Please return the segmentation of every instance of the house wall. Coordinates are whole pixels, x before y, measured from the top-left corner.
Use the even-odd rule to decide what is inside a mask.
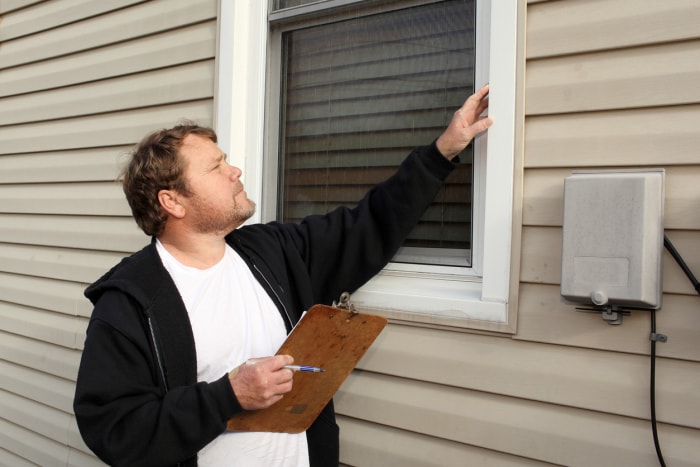
[[[72,412],[74,383],[91,306],[82,294],[84,288],[120,259],[149,241],[135,226],[119,185],[114,182],[125,152],[150,129],[170,126],[185,118],[212,125],[218,4],[217,0],[113,1],[76,0],[43,2],[26,0],[3,0],[0,9],[0,465],[14,466],[101,465],[81,441]]]
[[[532,0],[522,7],[522,115],[516,184],[513,264],[520,265],[510,304],[518,309],[517,332],[511,336],[391,323],[335,398],[341,430],[341,461],[355,466],[388,465],[657,465],[649,421],[649,313],[634,312],[619,326],[609,326],[597,315],[577,312],[558,297],[563,179],[578,168],[657,167],[666,168],[666,232],[694,271],[700,275],[700,183],[700,132],[696,131],[700,116],[700,3],[693,0]],[[217,0],[109,1],[42,2],[31,0],[0,1],[0,405],[0,465],[100,465],[81,441],[71,410],[73,387],[90,308],[82,289],[124,256],[140,248],[148,239],[136,229],[115,178],[124,152],[149,130],[188,118],[209,126],[213,123]],[[700,454],[700,345],[700,300],[669,255],[665,255],[663,307],[657,319],[658,331],[670,337],[657,348],[657,413],[663,453],[669,466],[697,465]]]
[[[700,27],[700,2],[641,0],[530,1],[527,6],[524,61],[524,128],[520,190],[516,190],[516,211],[522,208],[522,221],[514,233],[521,246],[513,252],[521,281],[509,305],[517,307],[517,332],[511,338],[390,324],[335,400],[341,419],[344,460],[353,465],[557,465],[658,466],[649,419],[650,313],[634,311],[619,327],[606,324],[598,314],[578,312],[559,297],[563,182],[573,170],[658,167],[666,169],[665,231],[692,270],[700,276],[700,154]],[[664,255],[663,308],[657,313],[657,332],[668,334],[668,342],[657,344],[656,407],[662,452],[668,465],[698,465],[700,446],[700,299],[668,253]]]

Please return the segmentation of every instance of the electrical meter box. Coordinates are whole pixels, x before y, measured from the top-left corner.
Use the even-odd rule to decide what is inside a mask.
[[[565,179],[564,190],[561,295],[568,301],[604,306],[658,309],[661,305],[662,288],[664,177],[664,169],[619,171],[577,171]]]

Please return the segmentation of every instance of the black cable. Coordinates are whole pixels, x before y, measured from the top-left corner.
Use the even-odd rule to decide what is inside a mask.
[[[651,310],[651,359],[650,382],[650,403],[651,421],[654,444],[659,462],[662,467],[665,467],[665,462],[661,450],[658,436],[657,427],[655,403],[655,371],[656,349],[656,310]]]
[[[656,349],[656,343],[660,336],[656,334],[656,310],[651,310],[651,350],[650,354],[651,358],[650,381],[650,400],[651,422],[655,448],[660,465],[665,467],[665,462],[662,454],[658,437],[657,426],[655,402],[655,371]],[[698,294],[700,294],[700,284],[686,264],[667,236],[664,234],[664,245],[688,278]]]
[[[686,264],[667,236],[664,234],[664,245],[666,248],[676,261],[688,278],[698,294],[700,294],[700,284]]]

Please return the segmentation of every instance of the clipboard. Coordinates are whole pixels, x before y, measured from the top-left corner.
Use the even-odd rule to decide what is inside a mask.
[[[228,420],[226,429],[236,431],[255,431],[301,433],[309,428],[386,325],[388,319],[378,316],[356,312],[348,300],[349,294],[341,295],[341,304],[332,306],[315,305],[308,310],[276,353],[292,355],[296,364],[320,367],[326,371],[318,373],[295,372],[292,390],[279,401],[265,409],[240,413]]]

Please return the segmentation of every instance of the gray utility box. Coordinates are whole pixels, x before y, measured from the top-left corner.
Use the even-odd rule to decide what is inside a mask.
[[[616,306],[657,309],[661,306],[662,287],[664,180],[664,169],[636,170],[577,171],[565,179],[564,193],[561,295],[567,300],[601,306]]]

